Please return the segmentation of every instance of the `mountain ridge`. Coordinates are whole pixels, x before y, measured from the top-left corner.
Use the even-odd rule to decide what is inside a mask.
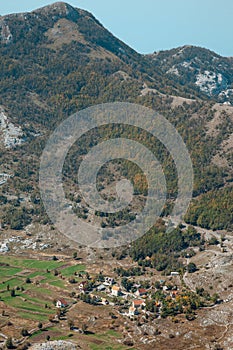
[[[2,151],[0,157],[4,172],[10,171],[16,175],[9,180],[12,193],[23,191],[24,195],[31,191],[38,198],[37,174],[41,152],[48,136],[60,122],[72,114],[89,106],[109,102],[128,102],[137,103],[153,109],[165,116],[177,129],[183,138],[192,158],[195,174],[194,197],[204,196],[201,203],[205,202],[205,195],[212,191],[229,186],[232,182],[232,131],[233,115],[230,97],[220,100],[219,93],[210,95],[195,84],[197,76],[205,73],[207,58],[212,62],[213,70],[218,65],[216,75],[227,72],[227,67],[220,68],[221,62],[228,64],[229,60],[225,60],[216,54],[204,49],[188,46],[152,55],[141,55],[114,36],[106,29],[88,12],[68,6],[61,2],[24,14],[18,14],[1,17],[0,63],[1,67],[0,105],[5,112],[2,118],[4,125],[0,124],[1,140],[10,139],[10,148],[4,148],[6,142],[0,145]],[[169,198],[174,198],[176,185],[175,176],[171,170],[172,166],[165,163],[166,173],[170,180]],[[12,134],[20,128],[20,142],[12,140]],[[219,222],[210,223],[200,219],[198,222],[218,228]],[[43,218],[44,213],[41,202],[36,209]],[[174,69],[181,70],[179,76],[170,71],[174,64]],[[6,125],[13,125],[11,134],[7,133]],[[200,215],[200,207],[193,215],[198,219]],[[163,152],[155,145],[160,157]],[[181,65],[189,59],[188,66]],[[226,222],[223,217],[223,226],[228,227]],[[194,60],[199,54],[201,59]],[[165,213],[169,213],[169,204]],[[211,81],[215,84],[213,76]],[[27,185],[23,182],[27,179]]]
[[[78,37],[74,32],[79,31],[84,39],[84,43],[93,46],[99,46],[115,55],[126,62],[131,64],[135,60],[145,66],[144,71],[151,79],[157,79],[162,75],[162,80],[166,80],[166,85],[172,89],[171,93],[176,94],[177,89],[181,94],[182,86],[185,90],[183,97],[193,98],[188,93],[204,98],[214,98],[216,102],[233,104],[233,57],[223,57],[211,50],[196,46],[190,45],[186,45],[169,50],[163,50],[150,54],[142,55],[111,34],[90,12],[72,6],[65,2],[56,2],[30,12],[11,14],[0,17],[0,36],[2,44],[9,44],[21,38],[10,28],[14,28],[14,20],[22,20],[21,27],[27,24],[27,29],[24,30],[24,36],[26,30],[29,31],[36,21],[40,22],[39,31],[45,31],[46,27],[52,31],[53,26],[60,20],[63,19],[73,23],[73,29],[69,32],[71,42],[73,37],[76,37],[76,42]],[[68,35],[67,29],[65,34]]]
[[[233,103],[233,57],[224,57],[208,49],[190,45],[186,45],[181,47],[176,48],[166,51],[162,51],[156,52],[148,56],[154,63],[156,67],[158,66],[166,75],[173,76],[176,80],[182,84],[190,84],[193,88],[197,88],[208,96],[217,98],[217,102],[226,102]]]

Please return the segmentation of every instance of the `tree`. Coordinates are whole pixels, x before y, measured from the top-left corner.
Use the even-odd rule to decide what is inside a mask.
[[[38,328],[41,330],[43,327],[43,325],[40,321],[38,324]]]
[[[187,269],[189,273],[195,273],[193,272],[197,271],[197,267],[196,264],[191,262],[191,263],[188,264]]]
[[[129,280],[126,278],[122,278],[121,283],[122,285],[126,290],[128,292],[130,291],[133,285],[133,282]]]
[[[83,323],[81,327],[82,330],[84,334],[87,332],[88,327],[86,323]]]
[[[152,298],[152,300],[147,300],[146,303],[146,310],[150,312],[155,312],[156,310],[155,302]]]
[[[219,243],[218,239],[216,237],[212,237],[208,240],[208,244],[211,245],[218,245]]]
[[[29,334],[28,330],[23,328],[21,331],[21,335],[25,337],[29,335]]]
[[[15,291],[16,290],[12,289],[10,295],[11,293],[11,297],[15,297],[16,296]]]
[[[98,277],[97,278],[99,282],[104,282],[105,280],[104,276],[103,275],[102,271],[100,271]]]
[[[78,255],[77,252],[74,252],[73,254],[73,258],[76,260]]]
[[[215,292],[211,298],[211,300],[212,300],[214,304],[216,304],[219,298],[219,295],[216,293]]]
[[[13,342],[11,337],[9,337],[6,341],[6,348],[9,349],[14,349],[14,347]]]

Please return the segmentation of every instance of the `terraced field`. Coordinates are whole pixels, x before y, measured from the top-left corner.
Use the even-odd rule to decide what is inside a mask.
[[[67,298],[74,287],[72,287],[68,280],[77,272],[85,271],[85,266],[80,264],[72,264],[70,261],[70,267],[62,261],[44,260],[16,258],[12,256],[0,256],[0,296],[2,304],[5,304],[6,308],[13,308],[17,313],[17,315],[25,319],[30,319],[34,321],[48,321],[49,316],[57,312],[54,304],[54,300],[60,297]],[[81,279],[75,277],[77,282]],[[11,295],[13,290],[14,290],[15,295]],[[0,307],[0,313],[2,311]],[[55,270],[57,271],[55,275]]]

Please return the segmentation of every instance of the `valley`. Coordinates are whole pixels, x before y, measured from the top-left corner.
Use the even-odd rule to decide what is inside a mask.
[[[27,13],[13,14],[0,17],[0,289],[0,349],[69,350],[77,349],[90,350],[148,350],[152,349],[167,350],[233,350],[233,167],[233,58],[223,57],[207,49],[189,45],[145,55],[140,54],[110,33],[91,13],[62,2],[58,2]],[[125,102],[147,107],[163,116],[180,133],[192,161],[194,177],[192,201],[184,217],[173,217],[172,212],[179,190],[179,178],[174,160],[164,144],[148,132],[136,126],[116,123],[92,129],[75,142],[68,152],[62,171],[63,189],[70,208],[83,222],[111,230],[132,221],[144,207],[148,193],[147,179],[138,165],[124,159],[110,160],[98,173],[96,187],[102,198],[112,203],[118,198],[117,187],[119,181],[128,180],[133,187],[133,200],[126,208],[114,214],[92,209],[82,196],[77,179],[81,162],[94,146],[109,139],[126,138],[140,143],[157,157],[166,181],[166,195],[165,204],[159,218],[145,235],[125,246],[101,249],[84,246],[59,232],[47,214],[39,189],[39,176],[41,155],[51,134],[66,118],[88,107],[111,102]],[[100,238],[106,241],[111,241],[111,231]]]

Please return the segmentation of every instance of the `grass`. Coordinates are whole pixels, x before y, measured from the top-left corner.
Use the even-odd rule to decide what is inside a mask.
[[[60,268],[58,267],[62,266],[63,262],[56,261],[50,260],[42,260],[28,259],[24,259],[8,256],[0,256],[0,263],[7,263],[11,266],[17,267],[21,267],[25,269],[40,269],[40,270],[53,269]]]
[[[114,337],[115,338],[120,338],[121,336],[119,332],[113,330],[109,330],[108,329],[107,334]]]
[[[44,331],[43,330],[39,330],[35,332],[31,335],[30,336],[31,339],[39,335],[43,334]]]
[[[114,344],[113,342],[113,338],[114,340],[120,338],[121,338],[121,334],[118,332],[111,329],[110,328],[107,332],[100,334],[90,335],[90,338],[88,344],[91,350],[124,350],[129,349],[129,347],[125,346],[126,345]],[[93,339],[93,343],[91,342],[91,338],[93,338],[93,337],[102,342],[99,344],[93,344],[94,343],[94,339]],[[133,350],[133,348],[130,348],[131,349]]]
[[[12,298],[9,294],[7,295],[2,297],[2,300],[10,306],[20,309],[33,311],[38,312],[40,312],[49,314],[53,311],[50,309],[45,309],[45,301],[40,299],[35,298],[31,298],[28,295],[16,292],[16,296]]]
[[[17,291],[16,296],[17,297],[12,297],[9,295],[4,296],[2,299],[6,304],[17,309],[17,315],[25,319],[29,319],[37,321],[48,321],[48,319],[50,315],[55,313],[55,310],[47,308],[45,308],[45,299],[33,298],[28,295],[24,293],[21,293]]]
[[[34,272],[33,272],[27,275],[26,278],[29,277],[31,279],[39,276],[43,276],[46,274],[41,271],[36,271]]]
[[[6,266],[1,266],[0,269],[0,276],[1,282],[4,278],[13,276],[18,273],[22,271],[22,268]]]
[[[64,340],[69,340],[73,335],[71,332],[70,335],[63,335],[55,337],[53,337],[53,340],[61,340],[66,341]]]
[[[42,296],[42,297],[45,302],[45,295],[52,295],[53,293],[52,291],[48,289],[43,287],[40,284],[39,286],[35,285],[28,285],[31,286],[27,288],[27,292],[30,293],[30,291],[34,291],[33,292],[38,294]]]
[[[61,288],[63,289],[65,286],[64,282],[61,280],[53,280],[55,281],[51,281],[50,284],[50,285]]]
[[[13,256],[0,256],[0,264],[7,264],[10,266],[0,266],[0,282],[1,300],[7,305],[16,309],[16,313],[18,317],[23,319],[44,322],[48,321],[49,316],[56,313],[56,309],[52,303],[52,299],[56,297],[56,290],[52,287],[57,287],[65,291],[65,283],[60,276],[54,276],[54,270],[57,269],[64,277],[68,278],[74,275],[75,272],[81,272],[85,270],[85,265],[78,264],[62,268],[64,265],[64,261],[26,259],[20,258]],[[17,287],[24,287],[24,291],[16,290],[16,297],[11,297],[11,290]],[[22,275],[18,274],[24,270],[28,270],[28,274]],[[32,283],[26,283],[27,278],[31,279]],[[39,284],[33,283],[38,280]],[[7,291],[8,284],[10,290]],[[46,303],[49,307],[45,308]]]
[[[78,265],[71,266],[61,269],[58,270],[61,272],[62,276],[68,277],[74,275],[75,272],[81,273],[81,272],[85,271],[86,267],[87,266],[83,265],[77,264]]]
[[[0,286],[0,290],[5,290],[7,289],[7,285],[9,285],[11,289],[17,287],[17,286],[21,286],[24,282],[22,279],[18,278],[10,278],[12,279],[5,280],[5,283],[1,283]]]
[[[34,314],[27,312],[22,312],[20,311],[16,314],[23,319],[26,319],[35,321],[39,321],[43,322],[48,321],[48,315],[40,314],[35,314],[34,312]]]
[[[121,337],[120,333],[117,332],[113,330],[108,330],[106,333],[96,334],[95,335],[96,338],[99,339],[103,340],[108,339],[111,337],[117,338],[121,338]]]
[[[28,300],[35,303],[39,303],[39,304],[43,303],[44,306],[45,301],[46,301],[44,297],[46,291],[47,292],[49,291],[40,288],[39,291],[43,296],[41,298],[37,297],[39,298],[32,297],[28,294],[26,293],[22,294],[23,297]]]

